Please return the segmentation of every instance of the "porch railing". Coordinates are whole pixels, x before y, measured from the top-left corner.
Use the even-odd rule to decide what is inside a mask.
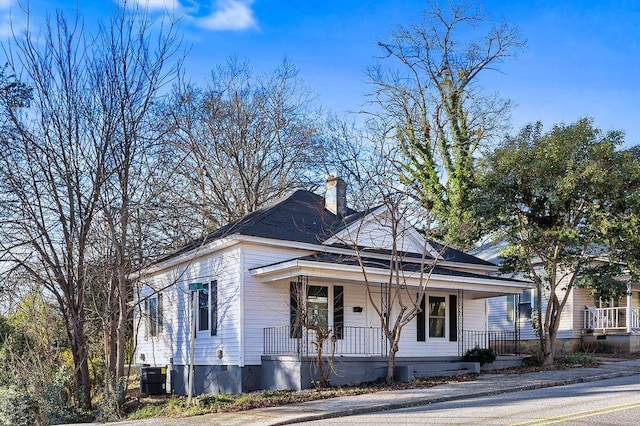
[[[627,307],[619,307],[603,308],[587,307],[583,314],[583,328],[587,330],[601,331],[612,330],[627,330]],[[640,307],[633,307],[630,309],[631,315],[630,325],[632,329],[640,328]]]
[[[386,342],[380,328],[366,327],[358,327],[344,326],[339,334],[330,332],[330,337],[324,340],[322,348],[324,354],[347,355],[380,356],[386,355]],[[268,355],[292,355],[305,356],[317,354],[317,347],[316,334],[313,330],[305,328],[298,329],[296,337],[292,334],[289,326],[263,328],[263,354]]]
[[[492,348],[496,355],[520,355],[520,344],[516,331],[471,331],[465,330],[463,333],[463,343],[462,347],[463,351],[462,356],[469,350],[478,347],[482,349]]]

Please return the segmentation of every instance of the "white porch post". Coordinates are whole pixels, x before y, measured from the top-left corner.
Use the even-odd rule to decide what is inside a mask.
[[[627,289],[626,312],[626,329],[627,333],[631,333],[632,323],[632,315],[633,311],[632,306],[632,300],[631,285],[629,282],[627,285]]]

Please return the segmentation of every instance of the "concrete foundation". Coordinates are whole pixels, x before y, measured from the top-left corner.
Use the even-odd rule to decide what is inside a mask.
[[[586,351],[592,351],[604,353],[622,353],[627,354],[640,352],[640,335],[634,333],[604,334],[590,333],[582,336],[582,349]]]
[[[580,338],[561,338],[556,340],[556,355],[568,355],[582,350],[582,342]],[[536,339],[531,340],[522,340],[520,343],[520,353],[525,354],[535,354],[539,352],[540,348],[540,342]]]
[[[262,378],[261,385],[262,389],[277,390],[299,390],[312,388],[318,377],[317,372],[316,359],[312,357],[306,357],[300,360],[294,355],[262,355]],[[480,372],[480,367],[478,363],[463,362],[460,357],[442,357],[438,358],[397,358],[393,376],[398,380],[408,381],[418,377],[425,377],[448,376]],[[333,362],[332,371],[329,377],[330,384],[335,386],[356,385],[360,383],[375,381],[386,376],[387,366],[387,357],[336,357]]]
[[[222,366],[216,365],[196,365],[194,368],[194,395],[223,393],[234,394],[256,390],[260,389],[261,366],[249,366],[241,367],[233,365]],[[182,365],[171,365],[171,389],[173,393],[187,395],[188,379],[188,366]]]

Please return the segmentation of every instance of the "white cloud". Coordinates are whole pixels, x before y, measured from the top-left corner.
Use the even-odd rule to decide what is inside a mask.
[[[258,27],[251,6],[254,0],[139,0],[128,0],[155,13],[177,13],[182,15],[185,20],[203,29],[216,31],[227,30],[233,30],[238,31]],[[17,0],[0,0],[0,5],[4,2],[11,2]],[[127,0],[116,0],[122,4]]]
[[[180,2],[177,0],[135,0],[133,1],[141,6],[147,8],[150,10],[176,10],[180,8]],[[6,0],[0,0],[1,2]]]
[[[216,0],[212,6],[212,11],[210,15],[202,17],[193,17],[195,24],[205,29],[216,30],[242,30],[258,26],[257,25],[251,6],[254,0]]]
[[[11,9],[13,5],[17,4],[17,0],[0,0],[0,38],[4,38],[3,39],[12,35],[12,27],[14,26],[14,22],[12,22],[11,13]]]

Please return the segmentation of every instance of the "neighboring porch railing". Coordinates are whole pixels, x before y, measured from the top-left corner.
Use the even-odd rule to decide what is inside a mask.
[[[469,331],[465,330],[463,333],[463,355],[469,350],[478,347],[482,349],[492,348],[496,355],[520,355],[520,343],[516,331]]]
[[[333,332],[323,343],[322,349],[324,354],[329,355],[335,350],[335,355],[386,356],[386,342],[380,328],[366,327],[356,327],[346,326],[334,337]],[[263,355],[290,355],[305,356],[312,355],[317,353],[316,335],[314,331],[303,327],[298,333],[298,337],[292,336],[290,326],[263,328]]]
[[[623,331],[627,330],[627,323],[628,311],[630,311],[631,316],[629,325],[631,329],[636,329],[640,328],[640,307],[633,307],[629,309],[625,307],[597,308],[593,307],[587,307],[584,312],[583,317],[583,328],[587,330],[600,331],[604,332],[608,330],[615,331]]]

